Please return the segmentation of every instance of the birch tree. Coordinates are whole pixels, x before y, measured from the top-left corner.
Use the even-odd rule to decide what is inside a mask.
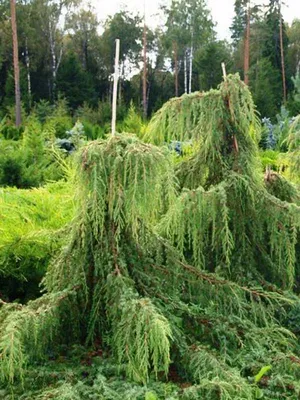
[[[39,24],[43,39],[46,41],[48,50],[48,57],[50,77],[50,90],[52,99],[55,99],[56,95],[56,87],[57,73],[61,63],[63,52],[63,34],[66,28],[64,21],[67,20],[69,14],[72,8],[77,2],[76,0],[33,0],[33,6],[35,11],[35,15]],[[63,14],[65,18],[62,18]]]
[[[18,41],[17,25],[16,16],[16,0],[10,0],[11,12],[11,24],[12,28],[13,46],[13,57],[14,71],[15,93],[15,111],[16,125],[17,127],[21,125],[21,102],[20,79],[19,62]]]
[[[167,19],[166,41],[167,45],[173,44],[174,51],[175,91],[178,91],[178,82],[176,85],[176,80],[178,76],[178,72],[177,65],[183,64],[183,70],[184,92],[189,94],[192,90],[193,66],[193,59],[196,51],[207,44],[215,38],[214,25],[212,21],[210,13],[204,0],[189,0],[185,1],[181,0],[174,0],[169,9],[165,8]]]

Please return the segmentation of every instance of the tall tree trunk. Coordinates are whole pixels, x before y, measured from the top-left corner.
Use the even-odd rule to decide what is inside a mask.
[[[177,98],[179,93],[178,88],[178,50],[177,43],[175,42],[173,42],[174,59],[175,77],[175,95]]]
[[[189,77],[189,92],[191,95],[192,89],[192,79],[193,63],[193,33],[192,31],[191,43],[190,54],[190,58]]]
[[[184,93],[187,93],[187,51],[185,51],[184,56]]]
[[[147,105],[147,110],[148,112],[148,108],[150,93],[151,85],[151,81],[150,81],[147,86],[147,95],[146,99]]]
[[[56,29],[54,24],[53,28],[50,20],[49,22],[49,38],[50,46],[51,60],[52,66],[51,64],[52,74],[52,94],[53,100],[55,99],[56,91],[56,84],[57,72],[61,62],[63,52],[63,48],[61,47],[58,58],[56,52],[55,31]]]
[[[87,62],[88,56],[88,44],[87,39],[84,39],[83,42],[83,57],[82,66],[85,71],[87,70],[87,68],[88,60]]]
[[[88,70],[88,51],[89,41],[88,34],[85,30],[83,44],[83,68],[84,70]]]
[[[51,23],[49,20],[49,37],[51,58],[52,80],[52,96],[53,100],[55,99],[56,87],[56,70],[57,72],[56,63],[55,44],[55,38],[53,37],[53,33]]]
[[[21,125],[21,102],[20,79],[19,67],[18,46],[17,24],[16,19],[16,0],[10,0],[11,12],[11,23],[12,27],[13,45],[13,56],[14,70],[15,92],[15,98],[16,120],[16,125],[17,127]]]
[[[143,42],[143,114],[145,121],[147,117],[147,46],[146,23],[144,22]]]
[[[31,81],[30,64],[30,60],[28,48],[28,40],[26,36],[25,43],[25,58],[27,73],[27,81],[28,99],[28,103],[29,109],[31,109],[32,101]]]
[[[287,97],[286,83],[285,68],[284,52],[283,41],[283,28],[282,23],[281,4],[281,0],[280,1],[279,15],[280,23],[280,44],[281,58],[282,74],[283,92],[283,102],[286,103]]]
[[[245,84],[249,85],[249,74],[250,54],[250,2],[248,2],[247,9],[247,16],[246,31],[245,35],[244,52],[244,80]]]

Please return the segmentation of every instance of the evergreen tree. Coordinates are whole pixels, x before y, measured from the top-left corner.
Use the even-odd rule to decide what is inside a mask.
[[[300,21],[299,19],[295,19],[292,23],[290,27],[288,27],[287,32],[288,37],[289,41],[288,54],[288,65],[290,65],[291,71],[292,76],[296,76],[300,71]]]
[[[89,102],[91,104],[95,103],[96,95],[93,84],[92,77],[88,72],[83,69],[79,62],[78,58],[74,53],[70,53],[63,61],[57,76],[57,89],[64,97],[68,99],[68,102],[73,111],[85,102]]]
[[[279,70],[274,67],[269,59],[265,58],[261,58],[251,67],[250,72],[250,77],[251,87],[253,98],[262,117],[275,117],[278,112],[282,103],[281,88],[282,88],[281,81],[281,75]]]
[[[216,88],[221,83],[222,79],[222,70],[220,67],[222,62],[225,62],[226,66],[226,69],[229,74],[232,69],[233,65],[232,58],[232,49],[226,41],[214,41],[204,46],[195,53],[194,62],[194,69],[195,73],[198,77],[198,87],[205,91],[212,88]]]
[[[231,37],[233,41],[234,47],[237,47],[240,41],[244,39],[245,35],[247,20],[247,9],[249,4],[249,0],[235,0],[234,7],[234,16],[232,24],[230,28],[232,33]],[[259,18],[260,12],[260,6],[251,4],[250,11],[251,21],[252,23],[256,22]]]
[[[231,37],[235,46],[237,46],[237,45],[244,36],[246,27],[246,10],[248,1],[246,0],[236,0],[234,4],[234,16],[232,24],[230,28],[232,33]]]
[[[287,54],[288,45],[289,43],[285,25],[282,17],[280,5],[280,0],[271,0],[269,4],[268,9],[266,14],[265,29],[265,36],[264,45],[262,53],[262,56],[270,60],[272,66],[282,74],[282,66],[281,43],[281,24],[282,26],[282,47],[283,55]],[[275,94],[282,100],[282,89]]]
[[[300,301],[291,293],[295,283],[300,223],[299,205],[294,187],[277,176],[269,173],[263,178],[259,170],[257,148],[260,126],[249,90],[236,76],[228,76],[219,89],[204,93],[196,93],[171,100],[154,116],[148,128],[146,139],[158,143],[174,140],[191,140],[195,143],[194,152],[176,166],[176,180],[167,148],[142,143],[130,135],[120,135],[88,144],[79,154],[77,176],[77,216],[70,225],[66,245],[48,270],[44,283],[45,292],[43,296],[25,306],[1,302],[0,327],[1,378],[14,382],[18,376],[23,377],[26,362],[44,353],[50,342],[85,343],[101,343],[102,348],[109,349],[109,359],[120,367],[124,364],[128,379],[146,383],[152,378],[162,378],[172,365],[192,384],[180,393],[182,399],[252,399],[256,397],[279,397],[285,395],[296,398],[300,395],[298,349],[294,334],[285,327],[286,314]],[[262,379],[269,370],[270,376]]]

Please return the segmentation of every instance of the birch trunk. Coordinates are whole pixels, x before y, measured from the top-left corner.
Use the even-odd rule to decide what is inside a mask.
[[[57,57],[56,53],[57,49],[56,50],[55,33],[55,26],[53,27],[51,23],[51,21],[49,21],[49,38],[50,50],[52,65],[51,67],[52,71],[52,96],[54,100],[56,93],[56,88],[57,72],[61,62],[63,51],[62,46],[59,52],[59,56]]]
[[[187,51],[185,51],[184,58],[184,93],[187,93]]]
[[[192,89],[192,79],[193,63],[193,33],[192,31],[191,45],[190,54],[190,58],[189,77],[189,92],[191,95]]]
[[[51,58],[52,66],[51,64],[52,74],[52,95],[53,99],[55,98],[56,88],[56,62],[55,45],[55,41],[53,37],[53,33],[51,23],[49,20],[49,37]]]
[[[30,110],[32,104],[32,100],[31,81],[30,64],[30,60],[28,48],[28,40],[26,36],[25,45],[25,60],[27,72],[27,80],[28,98],[28,102],[29,108]]]
[[[178,50],[177,45],[174,41],[173,45],[174,55],[174,60],[175,78],[175,96],[178,97]]]
[[[18,45],[17,25],[16,16],[16,0],[10,0],[11,12],[11,23],[12,27],[13,45],[13,56],[14,70],[15,92],[15,100],[16,122],[17,127],[21,125],[21,101],[20,78],[19,66]]]

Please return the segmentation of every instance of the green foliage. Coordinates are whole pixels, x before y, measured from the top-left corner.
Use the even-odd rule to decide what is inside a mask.
[[[192,141],[196,148],[175,166],[176,179],[172,162],[172,153],[166,148],[143,143],[134,136],[123,134],[89,143],[78,154],[76,176],[76,214],[66,230],[64,246],[52,260],[43,281],[44,295],[24,306],[1,302],[0,319],[0,353],[3,388],[9,381],[17,386],[20,379],[26,384],[35,363],[60,344],[70,350],[73,344],[84,343],[85,352],[90,345],[103,356],[102,369],[86,378],[77,379],[82,370],[73,358],[71,364],[75,371],[53,380],[53,364],[47,359],[43,363],[48,379],[30,388],[32,396],[67,398],[123,398],[143,400],[149,391],[159,399],[201,399],[217,400],[265,398],[298,398],[300,393],[299,347],[295,333],[288,329],[297,326],[296,312],[299,308],[299,299],[293,290],[298,272],[300,219],[297,188],[288,182],[274,179],[271,173],[263,178],[258,153],[260,127],[249,90],[236,76],[228,76],[219,89],[204,94],[196,93],[170,101],[152,119],[146,133],[147,140],[160,144],[174,140]],[[255,378],[266,365],[273,366],[268,375],[256,382]],[[164,383],[167,378],[175,383],[175,387]]]
[[[299,205],[299,201],[300,199],[299,195],[299,191],[296,185],[290,182],[283,176],[277,173],[267,169],[265,175],[265,181],[266,189],[274,196],[285,202],[293,203]]]
[[[105,25],[105,29],[103,35],[103,45],[107,49],[106,53],[109,60],[109,66],[113,65],[114,55],[114,49],[115,39],[118,37],[123,39],[120,44],[120,59],[122,63],[127,59],[134,63],[137,62],[141,48],[141,43],[138,41],[142,34],[141,21],[141,17],[126,10],[122,10],[107,18]]]
[[[134,133],[138,135],[143,136],[146,127],[144,123],[143,122],[141,115],[138,114],[134,105],[132,101],[131,103],[127,115],[124,120],[121,126],[122,131],[130,133]]]
[[[45,100],[41,100],[37,103],[36,103],[33,109],[34,114],[35,114],[38,119],[40,123],[44,124],[46,121],[47,117],[53,113],[54,106],[49,103],[49,102]]]
[[[75,115],[84,125],[85,134],[89,140],[94,140],[102,138],[107,134],[110,133],[111,125],[111,106],[110,102],[106,101],[100,101],[97,107],[91,107],[86,103],[83,104],[83,106],[78,108]],[[117,114],[118,126],[118,130],[122,132],[124,124],[123,122],[126,112],[126,106],[120,105],[117,110]],[[127,130],[130,133],[137,133],[139,132]],[[135,129],[137,129],[137,124],[132,124]],[[133,127],[131,123],[130,128]]]
[[[187,391],[186,396],[190,391],[192,397],[196,391],[198,398],[201,397],[213,399],[218,398],[226,400],[237,398],[242,399],[254,399],[254,388],[246,384],[245,380],[241,377],[239,371],[232,368],[228,368],[227,364],[214,355],[209,349],[199,348],[194,348],[191,356],[189,368],[190,368],[194,377],[195,381],[200,383],[194,388],[192,388]]]
[[[23,132],[19,140],[14,140],[0,139],[0,185],[5,186],[15,186],[19,188],[26,188],[37,187],[49,181],[55,181],[64,178],[64,171],[59,162],[57,156],[59,151],[53,149],[54,145],[55,137],[62,135],[65,139],[72,127],[72,119],[66,114],[65,101],[59,101],[52,114],[48,116],[45,125],[41,123],[37,115],[33,114],[27,117],[22,128]]]
[[[59,321],[59,305],[73,293],[69,290],[53,294],[46,295],[23,306],[17,304],[13,305],[5,303],[1,300],[1,321],[0,348],[1,359],[0,372],[1,379],[8,379],[9,383],[13,383],[16,377],[23,379],[24,365],[31,356],[37,357],[42,354],[41,352],[48,342],[54,332]]]
[[[270,117],[274,118],[278,112],[282,103],[281,96],[281,75],[280,70],[276,69],[268,58],[262,58],[257,61],[257,63],[252,65],[249,72],[251,89],[253,94],[254,101],[258,108],[262,117]]]
[[[298,103],[300,103],[300,75],[298,71],[298,75],[297,73],[296,77],[292,78],[293,83],[295,88],[294,100]]]
[[[227,197],[225,188],[221,185],[206,192],[202,187],[193,191],[187,191],[183,192],[174,205],[161,221],[161,226],[160,231],[168,237],[171,241],[176,244],[179,251],[183,254],[187,245],[193,253],[193,263],[204,269],[208,267],[205,258],[209,247],[215,249],[215,265],[218,266],[224,265],[230,267],[231,255],[234,246],[233,237],[229,227],[229,222],[230,218],[227,203]],[[207,233],[212,225],[212,237],[208,236]],[[198,227],[201,226],[201,231]]]
[[[64,98],[60,98],[57,102],[51,114],[47,116],[45,123],[43,127],[44,131],[50,134],[54,135],[59,138],[62,138],[66,136],[66,132],[70,130],[73,126],[72,119],[69,113],[67,102]]]
[[[0,155],[0,179],[1,185],[5,185],[21,187],[27,185],[26,179],[24,176],[23,171],[24,165],[22,156],[20,151],[18,151],[18,144],[12,141],[5,140],[1,140],[0,143],[1,152]]]
[[[84,133],[87,139],[90,140],[94,140],[104,138],[105,134],[104,129],[97,125],[94,125],[86,121],[83,122],[84,129]]]
[[[17,128],[16,126],[9,121],[9,123],[5,123],[5,120],[3,120],[1,124],[0,131],[1,135],[5,138],[4,139],[12,140],[16,140],[20,139],[21,136],[24,129],[22,126]]]
[[[88,72],[84,71],[80,64],[78,59],[74,53],[70,53],[68,56],[63,62],[59,70],[57,80],[61,94],[68,99],[68,103],[71,109],[75,109],[82,105],[84,101],[89,101],[91,104],[95,98],[95,90],[92,83],[92,77]]]
[[[23,301],[35,297],[38,293],[38,286],[45,272],[50,259],[61,246],[63,241],[63,232],[59,231],[70,221],[73,215],[73,205],[70,184],[62,183],[54,183],[40,189],[25,190],[9,189],[0,189],[0,276],[3,281],[0,289],[2,297],[10,299],[21,298]]]
[[[294,121],[290,129],[288,140],[291,162],[292,163],[291,172],[292,176],[295,176],[299,181],[300,163],[300,116],[298,116]]]
[[[183,95],[180,99],[175,98],[166,103],[155,115],[149,124],[146,135],[148,139],[158,144],[175,140],[187,140],[192,139],[195,141],[202,139],[209,145],[226,126],[227,120],[223,117],[229,113],[232,120],[232,124],[236,124],[237,128],[247,130],[253,129],[259,135],[259,121],[254,111],[254,104],[250,92],[246,90],[243,84],[237,75],[233,75],[220,85],[220,90],[212,90],[206,93],[196,92],[190,95]],[[204,127],[209,124],[210,130],[208,133]],[[253,147],[252,140],[247,146]],[[223,123],[219,126],[219,117]],[[206,148],[206,154],[211,149]]]
[[[235,0],[234,4],[234,8],[235,14],[230,29],[232,33],[231,39],[232,38],[235,46],[237,46],[242,38],[243,38],[245,31],[247,19],[247,13],[246,15],[248,2],[247,0]]]
[[[205,46],[201,46],[199,50],[195,53],[194,62],[194,69],[198,74],[198,83],[197,87],[200,87],[202,91],[211,89],[216,87],[221,83],[222,79],[222,70],[220,67],[221,63],[224,62],[228,73],[232,70],[232,58],[231,49],[229,45],[226,41],[214,41],[209,43]]]
[[[15,112],[15,106],[13,105],[11,105],[6,108],[6,113],[8,121],[10,124],[11,125],[15,125],[15,117],[16,119]],[[25,108],[23,102],[21,105],[21,115],[23,121],[26,117],[26,113]]]
[[[157,378],[158,372],[162,371],[167,375],[170,362],[170,341],[172,334],[170,326],[166,318],[162,316],[153,304],[150,299],[144,298],[140,299],[133,295],[131,300],[125,287],[121,289],[121,294],[116,288],[117,282],[113,282],[114,295],[109,296],[109,303],[113,307],[114,304],[118,305],[118,309],[112,311],[112,322],[113,336],[112,341],[113,345],[116,349],[117,360],[119,364],[125,363],[127,366],[127,372],[129,377],[138,382],[146,382],[149,378],[149,373],[152,368]],[[120,285],[125,285],[122,281]],[[126,292],[123,295],[122,291]]]
[[[295,250],[299,225],[299,211],[297,207],[278,204],[278,200],[270,196],[263,186],[258,172],[257,155],[257,133],[260,129],[250,94],[236,76],[229,76],[220,87],[220,91],[211,91],[205,94],[197,93],[170,101],[153,117],[147,132],[149,140],[160,141],[169,141],[173,135],[178,140],[191,139],[200,144],[198,152],[178,166],[178,173],[183,185],[190,190],[184,190],[173,206],[161,220],[160,230],[178,249],[183,255],[191,254],[190,260],[201,268],[215,271],[219,269],[235,275],[245,267],[245,261],[255,268],[251,272],[255,277],[258,273],[268,280],[272,279],[288,287],[292,287],[294,279],[294,271],[296,259]],[[278,221],[287,234],[278,236]],[[248,225],[249,214],[253,217]]]
[[[14,394],[11,394],[9,390],[2,390],[0,385],[0,392],[4,400],[12,400],[14,396],[23,400],[29,400],[33,399],[45,400],[50,398],[61,399],[77,399],[88,398],[94,400],[119,400],[123,399],[128,400],[176,400],[180,398],[179,396],[180,389],[175,385],[171,383],[157,382],[153,380],[146,385],[139,385],[129,381],[124,380],[122,367],[119,375],[116,365],[104,356],[91,356],[92,352],[88,352],[80,347],[74,350],[61,360],[55,360],[44,366],[39,363],[29,367],[28,373],[24,377],[24,387],[15,383],[14,388]],[[38,374],[36,374],[38,368]]]
[[[261,150],[260,153],[260,157],[262,165],[262,170],[265,172],[268,167],[270,168],[274,171],[280,171],[282,163],[281,160],[281,155],[278,151],[267,149],[269,150]]]
[[[78,179],[78,214],[74,222],[74,227],[71,231],[69,243],[48,270],[45,282],[49,295],[60,298],[59,294],[68,288],[80,288],[80,295],[74,306],[79,312],[78,318],[85,322],[87,328],[85,334],[86,340],[90,341],[95,338],[104,322],[99,316],[99,311],[105,303],[103,291],[107,292],[107,301],[109,301],[109,282],[116,288],[117,283],[116,278],[121,274],[128,275],[122,254],[125,249],[128,235],[136,246],[144,228],[141,220],[147,226],[155,222],[164,204],[169,204],[175,194],[169,167],[170,163],[164,151],[149,145],[142,144],[133,137],[118,136],[105,141],[92,143],[82,151],[79,162]],[[120,296],[114,304],[117,308],[110,320],[112,325],[118,328],[113,334],[120,335],[124,330],[124,324],[131,315],[128,313],[119,315],[119,310],[130,310],[135,303],[137,312],[144,316],[144,320],[138,319],[139,325],[135,326],[136,319],[132,313],[132,324],[127,331],[129,342],[124,343],[124,336],[116,337],[111,344],[120,362],[125,358],[129,375],[138,380],[146,381],[151,367],[156,373],[161,369],[167,371],[169,361],[168,338],[171,334],[168,323],[151,304],[150,300],[128,296]],[[24,346],[17,349],[19,366],[11,369],[10,377],[21,375]],[[7,349],[8,355],[3,365],[4,373],[9,369],[11,352]],[[131,291],[125,279],[123,291]],[[149,345],[140,339],[149,336]],[[129,349],[124,355],[124,346]],[[136,359],[131,358],[137,351]],[[116,277],[110,280],[109,276]],[[80,271],[77,265],[81,265]]]

